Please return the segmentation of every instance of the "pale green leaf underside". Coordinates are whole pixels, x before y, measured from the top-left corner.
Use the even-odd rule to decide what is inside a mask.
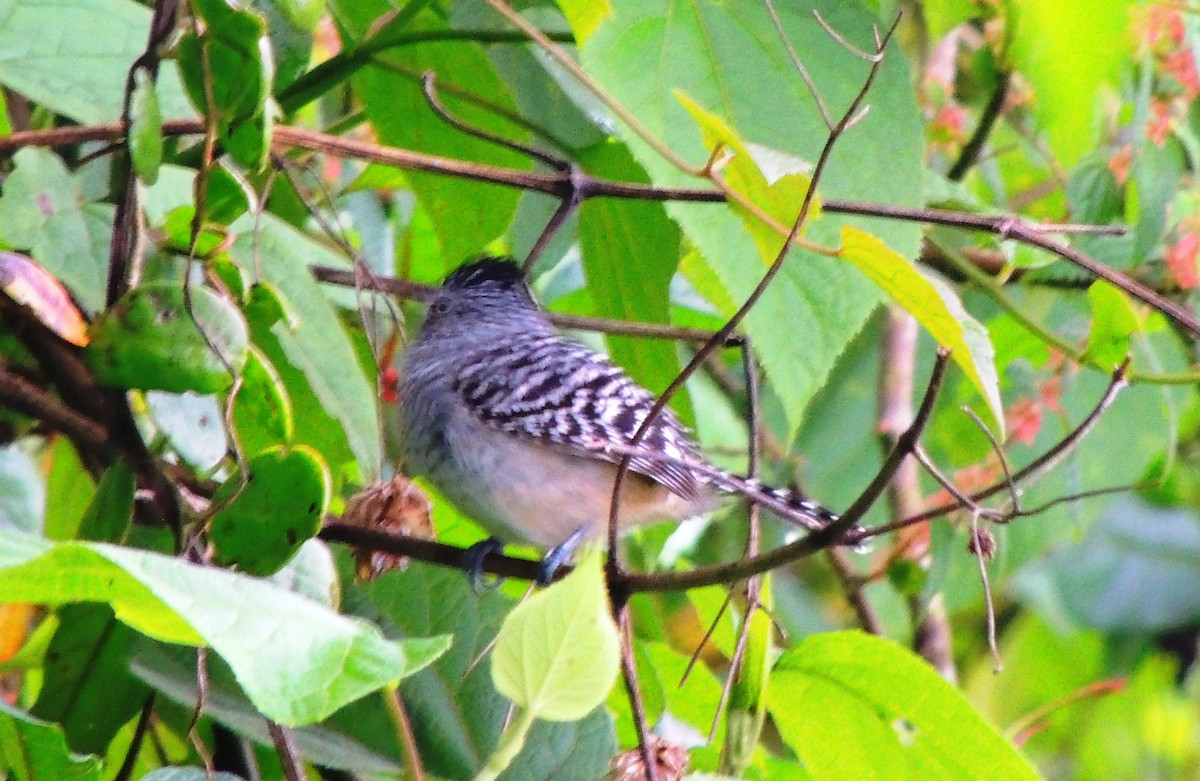
[[[493,657],[492,675],[497,689],[517,705],[541,718],[554,721],[569,721],[582,718],[604,700],[615,681],[619,661],[617,631],[611,617],[599,556],[592,554],[560,582],[531,597],[512,611],[501,627]]]
[[[898,304],[911,315],[943,346],[951,350],[951,357],[986,401],[1000,436],[1004,434],[1004,415],[995,363],[995,351],[985,327],[967,313],[957,295],[945,282],[924,273],[877,238],[850,225],[843,229],[840,256],[851,263],[880,287]]]

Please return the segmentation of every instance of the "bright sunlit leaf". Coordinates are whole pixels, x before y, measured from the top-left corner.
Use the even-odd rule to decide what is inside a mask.
[[[846,226],[842,233],[842,244],[837,255],[850,262],[884,290],[898,304],[911,315],[943,346],[951,350],[951,356],[986,401],[997,431],[1004,436],[1004,415],[994,357],[995,352],[985,327],[967,313],[954,290],[937,278],[926,274],[874,236],[851,226]]]
[[[682,92],[676,91],[676,97],[693,118],[699,128],[710,153],[715,153],[714,168],[725,185],[744,200],[731,199],[731,205],[741,218],[766,264],[774,261],[811,185],[811,180],[799,170],[783,173],[779,165],[786,159],[780,155],[770,156],[761,145],[754,147],[754,152],[720,116],[704,109]],[[808,218],[817,218],[820,210],[819,200],[814,197]],[[761,159],[771,172],[770,180],[760,164]]]
[[[604,701],[617,676],[619,659],[617,628],[612,618],[599,554],[592,554],[583,560],[570,575],[516,607],[506,618],[497,637],[492,669],[493,679],[498,690],[521,708],[540,718],[552,721],[570,721],[582,718]]]

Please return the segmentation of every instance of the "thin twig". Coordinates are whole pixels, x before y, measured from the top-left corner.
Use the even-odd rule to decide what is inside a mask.
[[[983,148],[987,141],[1004,105],[1012,72],[1002,69],[997,75],[995,87],[980,117],[979,122],[972,136],[963,147],[958,158],[945,175],[952,182],[961,181],[971,167],[975,165]]]
[[[886,632],[875,610],[866,595],[861,577],[856,573],[848,551],[842,548],[832,547],[824,551],[838,579],[846,598],[854,612],[859,625],[864,631],[882,637]]]
[[[978,502],[1008,488],[1010,483],[1019,484],[1027,480],[1036,478],[1052,468],[1087,436],[1114,401],[1122,389],[1128,385],[1125,373],[1128,364],[1127,360],[1114,373],[1105,393],[1081,423],[1065,437],[1025,467],[1013,473],[1010,480],[1002,481],[968,495],[972,501]],[[962,503],[955,501],[935,507],[901,520],[873,527],[865,532],[849,535],[855,541],[877,536],[945,515],[963,507]]]
[[[997,626],[995,606],[988,573],[986,562],[990,554],[981,543],[979,521],[980,517],[978,513],[972,512],[971,529],[973,553],[977,561],[984,595],[986,615],[987,635],[988,644],[994,660],[993,672],[998,673],[1002,671],[1003,663],[997,643]]]
[[[412,781],[422,781],[426,778],[425,771],[416,742],[411,722],[397,686],[389,686],[381,693],[390,717],[396,729],[397,737],[409,771]]]
[[[514,26],[522,31],[600,101],[657,153],[680,171],[697,176],[702,172],[678,156],[672,149],[644,127],[635,115],[609,94],[593,79],[584,70],[571,56],[502,0],[484,0],[487,4]]]
[[[78,442],[96,446],[107,446],[112,445],[108,431],[103,425],[59,402],[36,385],[15,374],[8,372],[0,363],[0,401],[7,408],[36,419],[66,434]]]
[[[267,728],[280,763],[286,781],[305,781],[305,775],[302,768],[292,732],[288,729],[271,720],[267,720]]]
[[[421,81],[423,94],[434,113],[446,123],[466,134],[484,141],[519,153],[537,160],[557,171],[564,171],[570,166],[570,160],[547,153],[532,146],[505,138],[499,135],[475,126],[453,115],[442,102],[437,91],[436,74],[435,70],[428,70],[423,73]]]
[[[801,77],[814,100],[828,130],[833,131],[834,123],[821,95],[806,67],[803,63],[786,33],[776,9],[773,0],[765,0],[765,4],[777,33],[795,68]]]
[[[988,440],[1000,463],[1009,492],[1013,515],[1021,514],[1020,499],[1020,494],[1014,482],[1011,469],[1004,451],[990,429],[970,407],[964,405],[963,410],[973,421]]]
[[[121,765],[112,781],[129,781],[136,764],[140,751],[149,728],[154,707],[156,694],[152,692],[145,697],[132,738]]]
[[[651,735],[647,721],[639,684],[633,645],[634,641],[627,603],[618,614],[618,624],[621,640],[621,662],[622,674],[638,739],[640,753],[644,764],[646,781],[659,781],[657,763],[652,748]]]

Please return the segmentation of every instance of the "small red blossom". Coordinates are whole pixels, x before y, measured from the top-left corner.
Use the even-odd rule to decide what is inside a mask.
[[[964,130],[967,117],[967,110],[961,106],[948,104],[941,107],[931,122],[929,128],[929,137],[933,145],[945,149],[956,149],[964,142],[965,138]]]
[[[1039,385],[1039,390],[1042,406],[1047,410],[1055,412],[1062,412],[1061,400],[1062,394],[1062,375],[1055,374]]]
[[[1172,76],[1183,88],[1185,97],[1190,101],[1200,95],[1200,74],[1198,74],[1194,53],[1189,49],[1184,48],[1166,57],[1163,63],[1164,70]]]
[[[1194,231],[1184,233],[1171,247],[1166,250],[1164,257],[1168,269],[1172,277],[1182,290],[1190,290],[1200,286],[1200,267],[1197,262],[1200,251],[1200,234]]]
[[[1120,185],[1124,186],[1128,180],[1130,172],[1133,156],[1132,145],[1126,143],[1110,157],[1107,162],[1108,167]]]
[[[1150,104],[1151,116],[1148,121],[1146,131],[1147,136],[1157,147],[1162,147],[1171,131],[1171,118],[1170,105],[1165,101],[1158,99],[1153,99]]]
[[[1032,445],[1041,429],[1044,407],[1040,400],[1029,398],[1021,398],[1008,407],[1006,416],[1009,430],[1013,439],[1025,445]]]
[[[379,379],[380,387],[380,397],[382,401],[393,404],[399,402],[400,398],[398,390],[399,374],[398,369],[393,366],[387,366],[381,371]]]

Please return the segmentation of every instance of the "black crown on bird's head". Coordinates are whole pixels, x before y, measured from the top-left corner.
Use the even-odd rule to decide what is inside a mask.
[[[441,286],[448,290],[466,290],[488,286],[500,289],[526,289],[526,280],[521,267],[512,258],[485,255],[460,267],[447,276]]]

